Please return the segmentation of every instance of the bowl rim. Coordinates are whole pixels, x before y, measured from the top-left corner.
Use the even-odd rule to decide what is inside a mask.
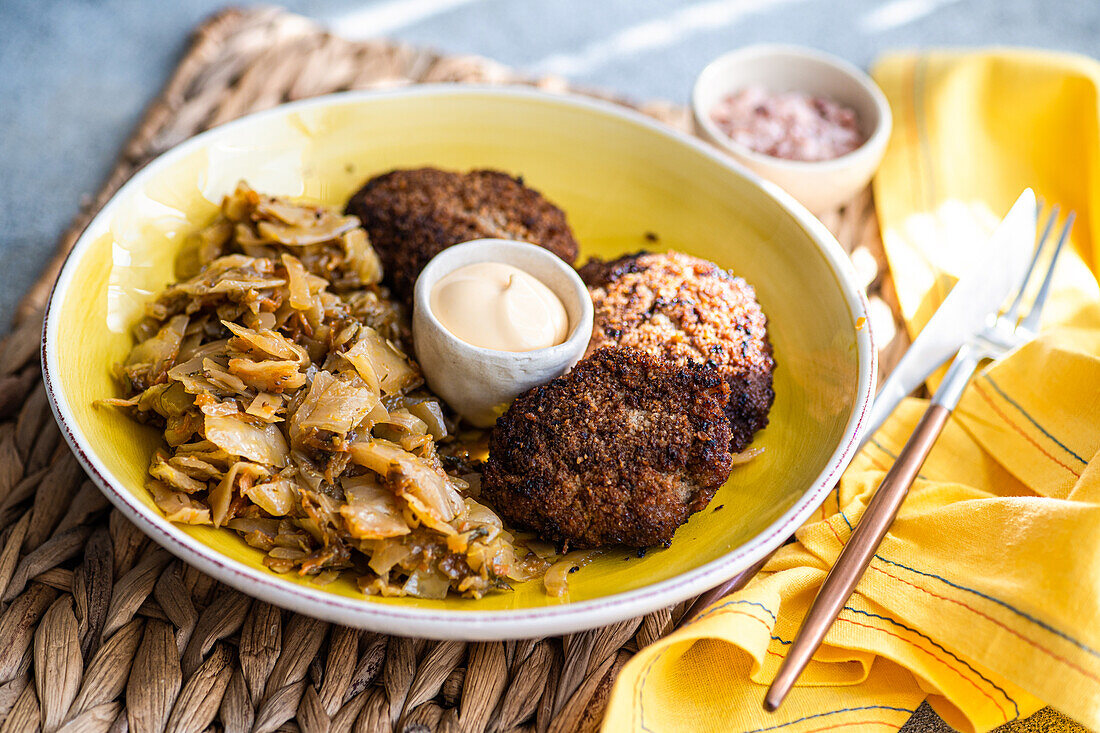
[[[859,163],[861,158],[878,155],[884,150],[893,126],[892,112],[889,103],[881,89],[867,73],[844,59],[818,49],[790,44],[759,43],[733,49],[713,59],[699,73],[692,88],[691,103],[692,116],[714,142],[730,152],[758,164],[798,174],[834,172]],[[863,142],[855,149],[835,158],[816,161],[804,161],[781,158],[761,153],[733,140],[711,120],[707,110],[702,108],[702,91],[705,84],[718,74],[721,67],[740,57],[755,58],[768,56],[797,58],[817,62],[828,68],[835,74],[849,78],[867,93],[876,108],[878,119],[874,128]]]
[[[874,391],[877,359],[869,327],[867,303],[851,262],[826,227],[779,187],[762,179],[702,141],[637,112],[607,101],[545,92],[534,88],[479,85],[433,84],[386,90],[358,90],[306,99],[249,115],[196,135],[157,157],[125,183],[95,216],[69,252],[51,291],[44,318],[41,352],[43,379],[49,404],[63,436],[84,469],[112,503],[143,532],[180,559],[248,595],[284,608],[344,625],[399,635],[438,639],[491,640],[545,637],[581,631],[645,614],[695,596],[736,575],[773,552],[821,505],[855,454]],[[64,393],[54,383],[59,346],[56,331],[62,294],[68,291],[84,253],[93,246],[98,223],[113,215],[114,206],[129,189],[139,187],[162,167],[198,148],[226,130],[305,109],[383,99],[432,96],[511,98],[573,107],[636,126],[683,144],[759,187],[779,204],[810,237],[833,272],[855,328],[858,379],[855,402],[841,438],[820,474],[787,511],[760,533],[715,560],[664,581],[591,600],[532,608],[479,611],[428,609],[378,603],[288,583],[275,574],[246,566],[193,538],[125,490],[112,484],[108,472],[77,422]]]

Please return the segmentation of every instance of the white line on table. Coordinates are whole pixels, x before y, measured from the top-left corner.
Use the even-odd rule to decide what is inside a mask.
[[[326,24],[343,36],[354,39],[375,38],[386,35],[452,9],[482,1],[480,0],[389,0],[377,5],[336,16],[327,20]]]
[[[778,6],[802,0],[711,0],[687,6],[673,13],[626,28],[605,39],[592,43],[575,53],[556,54],[543,58],[528,67],[536,73],[550,73],[568,76],[584,74],[615,59],[674,45],[697,32],[717,29],[734,23],[746,16],[767,11]]]
[[[877,33],[895,29],[913,22],[929,15],[940,7],[957,3],[962,0],[894,0],[863,15],[857,23],[859,30],[865,33]]]

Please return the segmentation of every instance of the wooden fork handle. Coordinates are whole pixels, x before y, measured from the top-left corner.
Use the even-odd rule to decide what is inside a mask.
[[[821,587],[771,686],[765,696],[764,707],[771,711],[776,710],[812,657],[862,577],[890,526],[933,445],[951,413],[947,407],[933,403],[924,414],[894,464],[884,478]]]

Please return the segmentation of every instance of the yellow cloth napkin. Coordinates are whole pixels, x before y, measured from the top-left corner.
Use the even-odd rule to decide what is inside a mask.
[[[998,49],[990,52],[893,55],[881,61],[874,72],[895,113],[895,130],[874,187],[883,234],[904,313],[913,333],[926,321],[992,226],[1025,187],[1078,213],[1072,251],[1061,262],[1042,337],[976,377],[925,466],[880,550],[810,666],[779,712],[763,712],[762,696],[820,584],[926,404],[918,399],[906,401],[851,466],[823,508],[745,589],[713,605],[696,621],[638,653],[620,674],[606,713],[605,731],[762,731],[897,730],[924,699],[948,722],[962,731],[984,731],[1026,717],[1047,703],[1091,728],[1100,728],[1100,297],[1097,280],[1100,245],[1093,233],[1100,210],[1100,64],[1082,57]]]

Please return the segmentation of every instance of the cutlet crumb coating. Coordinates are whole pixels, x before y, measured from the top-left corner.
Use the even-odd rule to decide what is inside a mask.
[[[701,365],[676,366],[633,349],[606,347],[580,362],[569,374],[521,395],[497,422],[490,439],[490,453],[483,479],[483,495],[509,523],[533,530],[546,540],[574,550],[613,545],[644,547],[669,544],[676,529],[693,513],[704,508],[731,472],[730,425],[725,412],[729,395],[729,386],[714,367]]]
[[[498,238],[530,242],[550,250],[570,264],[576,259],[578,247],[563,212],[517,178],[493,170],[478,170],[462,173],[431,168],[395,170],[371,179],[349,199],[346,212],[359,218],[382,262],[387,281],[398,298],[410,304],[416,279],[432,257],[451,245],[481,238]]]
[[[613,344],[636,348],[679,364],[713,364],[730,384],[731,396],[727,410],[733,433],[732,450],[738,453],[746,448],[755,432],[765,427],[774,395],[772,379],[774,361],[767,331],[767,320],[755,298],[755,292],[749,284],[709,261],[675,252],[661,254],[639,253],[611,261],[590,260],[579,270],[594,300],[594,327],[588,353]]]

